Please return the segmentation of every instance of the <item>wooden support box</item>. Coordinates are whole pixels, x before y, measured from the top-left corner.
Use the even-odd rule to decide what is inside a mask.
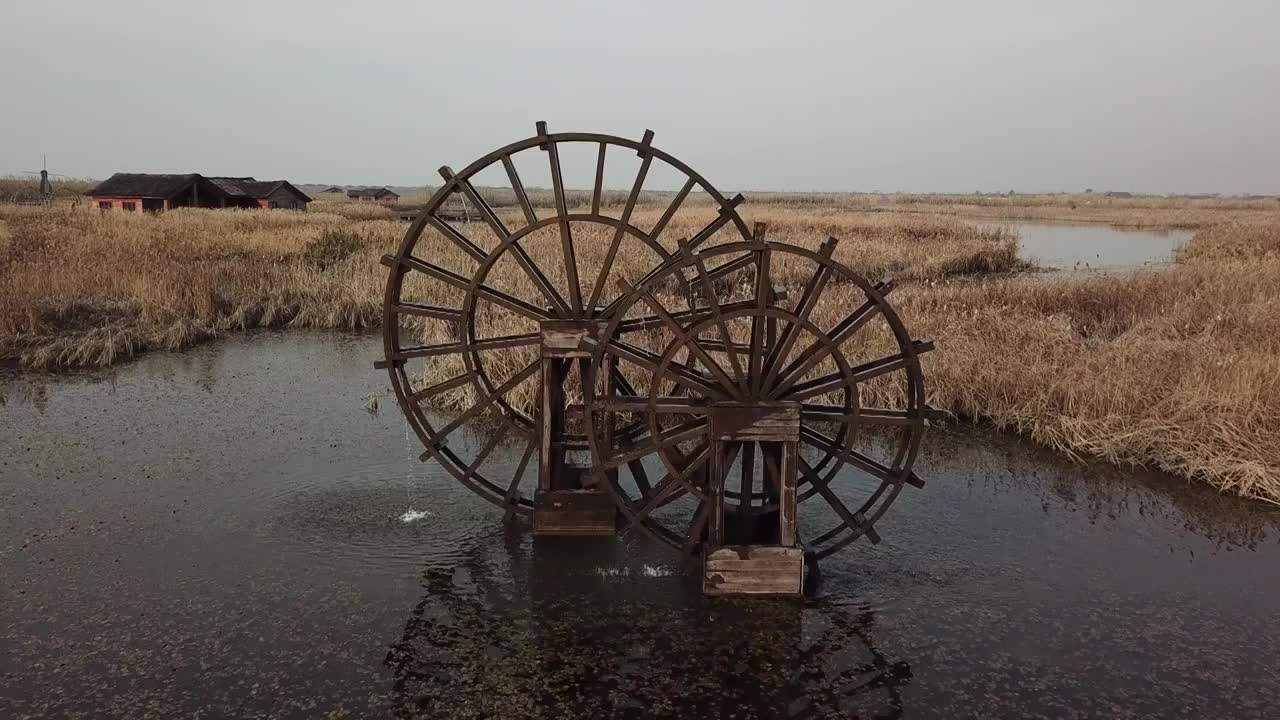
[[[608,494],[596,489],[576,490],[544,490],[537,493],[534,500],[533,529],[535,535],[579,536],[586,535],[613,535],[616,530],[617,508]]]
[[[703,592],[710,596],[743,595],[801,596],[804,572],[803,550],[799,547],[791,547],[764,545],[730,545],[716,548],[709,548],[704,558]]]

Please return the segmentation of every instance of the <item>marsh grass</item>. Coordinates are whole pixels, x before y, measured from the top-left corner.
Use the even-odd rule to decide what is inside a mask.
[[[1111,275],[1022,275],[1013,236],[950,215],[871,211],[825,203],[763,203],[745,207],[747,219],[769,223],[768,238],[815,248],[828,234],[842,238],[836,257],[867,277],[894,274],[901,287],[890,297],[913,334],[934,336],[939,349],[924,358],[931,403],[964,418],[990,422],[1067,452],[1162,468],[1243,496],[1280,503],[1280,219],[1277,212],[1252,207],[1212,209],[1234,220],[1198,230],[1171,270]],[[180,210],[158,215],[129,215],[78,208],[0,207],[0,357],[38,368],[110,364],[151,349],[177,349],[226,333],[260,327],[295,327],[362,330],[379,326],[386,272],[376,261],[396,248],[406,227],[372,206],[338,212]],[[595,280],[609,232],[605,227],[578,227],[580,275]],[[475,263],[442,237],[429,232],[418,253],[450,269],[470,275]],[[482,303],[475,312],[481,337],[530,331],[526,321]],[[498,262],[488,282],[524,298],[538,298],[533,285],[513,262]],[[629,243],[606,275],[637,278],[655,264],[653,253]],[[814,314],[821,325],[843,316],[861,297],[848,286],[834,289]],[[439,321],[412,320],[399,331],[426,343],[449,341],[457,330]],[[458,291],[418,278],[406,288],[422,303],[457,304]],[[712,217],[713,209],[694,203],[663,236],[689,236]],[[492,374],[507,377],[532,360],[531,349],[492,353]],[[868,387],[864,403],[891,406],[902,401],[901,387],[879,382]],[[559,259],[556,231],[531,235],[527,246],[534,257]],[[850,354],[879,358],[893,349],[884,333],[874,333]],[[441,380],[466,371],[458,357],[448,357],[419,371]],[[807,276],[802,268],[782,264],[776,277],[796,295]],[[658,221],[664,202],[638,207],[633,222],[643,229]],[[444,406],[465,406],[474,399],[465,388],[438,398]],[[553,279],[563,276],[563,263],[543,262]],[[512,401],[532,406],[528,382]],[[1157,217],[1165,209],[1126,208]],[[518,213],[507,207],[503,217],[517,224]],[[710,245],[734,239],[722,232]]]
[[[43,200],[40,190],[39,176],[34,174],[25,174],[21,175],[0,176],[0,203],[16,203],[37,204]],[[78,178],[50,177],[55,201],[60,203],[87,202],[81,195],[96,186],[96,181]]]

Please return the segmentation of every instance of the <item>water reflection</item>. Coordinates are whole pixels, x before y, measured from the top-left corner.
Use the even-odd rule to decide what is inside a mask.
[[[649,562],[669,560],[643,557],[615,540],[595,542],[584,553],[581,542],[529,542],[517,534],[508,532],[499,557],[488,557],[481,548],[455,567],[431,566],[422,573],[423,598],[413,607],[399,639],[390,648],[383,663],[393,672],[398,717],[677,717],[796,718],[839,717],[896,718],[904,714],[904,689],[914,677],[908,660],[888,656],[877,647],[875,609],[821,601],[791,602],[702,598],[696,583],[680,572],[653,572]]]

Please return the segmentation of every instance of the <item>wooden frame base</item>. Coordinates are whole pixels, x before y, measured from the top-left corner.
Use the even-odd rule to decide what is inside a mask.
[[[802,548],[770,545],[727,545],[708,548],[703,559],[703,593],[710,596],[759,595],[799,597],[803,592],[804,556]]]
[[[607,493],[597,489],[579,490],[542,490],[535,495],[532,524],[534,534],[541,536],[587,536],[614,535],[617,527],[617,508],[612,499]]]

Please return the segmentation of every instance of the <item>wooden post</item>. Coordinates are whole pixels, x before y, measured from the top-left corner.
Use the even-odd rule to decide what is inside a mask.
[[[717,437],[712,437],[708,450],[707,490],[711,504],[708,531],[708,542],[711,547],[719,547],[725,544],[725,477],[727,468],[723,467],[725,456],[725,445]]]
[[[780,463],[779,524],[779,545],[792,548],[796,546],[796,520],[799,452],[797,441],[788,441],[783,444]]]
[[[539,423],[541,428],[538,487],[539,491],[551,491],[556,484],[555,480],[563,465],[563,450],[559,442],[563,435],[564,417],[563,399],[564,365],[563,361],[557,358],[543,358],[542,363],[541,388],[541,402]]]

